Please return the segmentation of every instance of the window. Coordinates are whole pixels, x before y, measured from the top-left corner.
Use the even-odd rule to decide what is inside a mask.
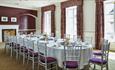
[[[74,6],[66,8],[66,35],[70,35],[70,39],[71,37],[72,39],[75,34],[77,37],[77,20],[76,22],[77,16],[76,17],[77,13],[77,6]]]
[[[43,29],[45,33],[47,33],[49,36],[51,33],[51,11],[47,11],[45,12],[44,13],[44,27],[43,28],[45,29]]]
[[[104,28],[105,26],[104,32],[105,30],[104,34],[105,33],[104,35],[106,36],[104,36],[106,40],[107,39],[111,42],[115,42],[115,22],[114,17],[115,7],[114,9],[115,4],[114,1],[110,0],[112,1],[105,1],[104,4],[104,20],[105,18],[104,23],[105,21],[105,25]]]

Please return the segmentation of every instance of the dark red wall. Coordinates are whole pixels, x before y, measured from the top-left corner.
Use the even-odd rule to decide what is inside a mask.
[[[10,25],[19,24],[19,29],[35,29],[35,18],[31,17],[32,16],[24,15],[25,14],[31,14],[37,16],[37,11],[36,10],[32,10],[24,9],[16,8],[6,7],[0,6],[0,25],[7,25],[12,24]],[[8,17],[8,22],[2,22],[1,20],[1,16],[5,16]],[[12,17],[16,17],[17,18],[17,22],[11,22],[10,19]]]

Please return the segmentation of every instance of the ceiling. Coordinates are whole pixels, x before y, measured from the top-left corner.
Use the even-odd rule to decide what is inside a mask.
[[[46,6],[52,4],[60,2],[66,1],[68,0],[0,0],[0,6],[4,6],[13,7],[20,8],[31,9],[35,9],[35,10],[40,7]]]

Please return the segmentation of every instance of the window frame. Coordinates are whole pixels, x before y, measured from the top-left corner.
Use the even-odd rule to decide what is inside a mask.
[[[43,25],[44,29],[43,30],[45,31],[42,31],[49,35],[51,34],[51,10],[48,11],[45,11],[44,14],[44,18],[43,18],[45,22],[44,23],[44,27]],[[48,30],[49,30],[49,31],[48,32]]]
[[[107,37],[107,32],[104,32],[104,38],[109,40],[110,42],[115,42],[114,38],[115,39],[115,11],[114,14],[110,16],[110,15],[108,15],[106,14],[105,10],[107,4],[113,4],[113,8],[115,10],[115,1],[112,1],[112,0],[111,1],[104,1],[104,18],[105,19],[104,22],[105,22],[105,25],[104,26],[106,28],[107,25],[106,23],[107,23],[107,20],[106,19],[107,17],[113,17],[113,22],[114,24],[113,23],[114,27],[113,28],[114,30],[113,30],[113,34],[111,39]],[[103,30],[106,31],[106,29]],[[110,29],[110,26],[109,29]],[[106,16],[108,16],[106,17]],[[110,8],[111,9],[111,8]],[[108,22],[109,23],[109,22]]]
[[[55,35],[55,5],[54,4],[52,5],[46,6],[41,8],[41,33],[45,32],[44,31],[44,12],[51,10],[51,33],[53,33],[55,37],[56,33]]]
[[[77,19],[77,16],[76,15],[77,15],[77,6],[71,6],[71,7],[68,7],[66,8],[66,33],[65,33],[66,35],[70,35],[70,38],[73,38],[73,36],[77,36],[77,21],[74,20]],[[73,27],[72,27],[73,29],[72,30],[74,30],[74,31],[72,32],[72,35],[69,30],[72,29],[69,27],[72,24],[73,25]],[[70,19],[72,19],[73,20],[73,24],[71,23],[70,25],[67,21]],[[72,11],[73,13],[71,18],[70,16],[68,17],[69,14],[68,13],[69,11]],[[74,27],[75,27],[75,30],[74,30]],[[69,32],[67,32],[68,30]],[[74,34],[75,31],[75,34]],[[74,26],[74,25],[76,25]],[[68,28],[70,28],[68,29]]]
[[[65,8],[73,6],[77,6],[77,15],[75,16],[80,17],[75,20],[78,22],[77,25],[77,35],[81,37],[82,41],[83,39],[83,34],[84,36],[83,27],[83,0],[70,0],[68,1],[62,2],[61,5],[61,38],[65,38],[64,37],[66,30],[66,23],[65,18],[66,20],[65,12],[66,14]]]

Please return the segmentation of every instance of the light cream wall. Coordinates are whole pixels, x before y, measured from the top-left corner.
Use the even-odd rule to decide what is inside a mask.
[[[84,16],[83,20],[84,18],[84,37],[91,37],[93,42],[93,47],[95,43],[95,0],[84,0],[84,4],[83,9],[84,13],[83,11]]]
[[[41,8],[38,8],[37,12],[38,11],[37,17],[38,16],[36,20],[36,31],[38,34],[41,33]]]
[[[84,20],[84,37],[92,37],[93,41],[93,45],[94,45],[95,37],[95,0],[84,0],[84,4],[83,9],[84,13],[83,11],[84,16],[83,20],[84,18],[83,22]],[[61,7],[60,3],[56,3],[55,6],[56,4],[55,18],[56,32],[56,36],[59,37],[62,35],[60,34],[61,32],[60,28],[61,29],[60,25],[61,27]],[[41,26],[40,28],[41,24],[41,20],[40,22],[41,18],[41,11],[39,7],[38,12],[38,22],[36,27],[38,32],[42,31],[41,30]]]
[[[56,36],[60,38],[61,36],[61,4],[60,3],[56,3],[58,4],[54,4],[56,5],[55,17],[56,21],[55,19],[56,29]]]
[[[110,45],[110,50],[115,51],[115,42],[111,42]]]

